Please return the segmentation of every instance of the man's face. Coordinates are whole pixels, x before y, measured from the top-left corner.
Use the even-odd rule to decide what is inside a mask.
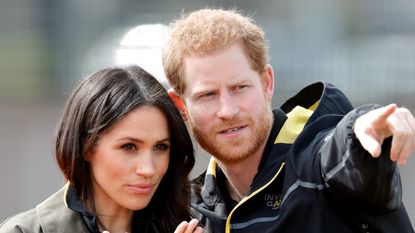
[[[273,92],[273,77],[272,70],[269,66],[261,75],[252,69],[240,44],[236,43],[228,47],[206,55],[200,56],[192,55],[184,58],[184,68],[186,87],[182,96],[189,125],[200,146],[223,163],[234,163],[242,160],[255,153],[262,153],[259,149],[265,145],[272,123],[272,112],[270,108],[270,103]]]

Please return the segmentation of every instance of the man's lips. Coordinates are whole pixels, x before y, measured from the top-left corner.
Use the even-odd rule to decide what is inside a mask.
[[[223,134],[230,134],[238,131],[242,129],[248,127],[245,125],[241,126],[240,126],[224,129],[226,130],[222,130],[218,133]]]

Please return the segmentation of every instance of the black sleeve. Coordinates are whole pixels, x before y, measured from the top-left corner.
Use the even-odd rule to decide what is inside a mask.
[[[375,105],[365,105],[357,108],[350,112],[341,120],[333,131],[327,135],[319,151],[320,157],[322,177],[332,190],[345,196],[354,198],[375,207],[385,210],[393,210],[398,208],[401,204],[402,195],[400,175],[396,164],[390,160],[389,152],[390,154],[391,137],[384,141],[380,158],[373,158],[361,145],[354,135],[353,126],[356,119],[360,116],[369,111],[379,107]]]

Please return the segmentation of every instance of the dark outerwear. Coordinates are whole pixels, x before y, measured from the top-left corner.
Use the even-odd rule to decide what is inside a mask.
[[[362,147],[353,132],[353,125],[357,117],[379,106],[373,105],[362,106],[354,109],[343,93],[331,84],[319,82],[305,88],[274,111],[274,122],[258,171],[251,185],[248,195],[238,203],[232,202],[225,188],[225,177],[214,159],[211,160],[206,172],[194,180],[192,186],[192,210],[204,226],[206,232],[259,232],[264,233],[270,232],[287,233],[304,232],[317,233],[394,232],[405,233],[414,231],[401,199],[402,195],[400,176],[396,164],[389,159],[390,139],[384,141],[381,158],[373,159]]]

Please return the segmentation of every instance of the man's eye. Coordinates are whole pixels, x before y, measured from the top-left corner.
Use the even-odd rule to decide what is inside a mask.
[[[247,85],[240,85],[235,88],[237,90],[241,90],[249,86]]]
[[[199,97],[202,98],[208,98],[213,96],[216,94],[213,92],[210,92],[203,94]]]
[[[165,144],[157,144],[155,147],[156,150],[160,150],[165,151],[169,149],[169,145]]]
[[[120,147],[122,148],[129,151],[131,150],[135,150],[136,148],[137,147],[133,144],[131,143],[127,143],[125,144],[124,144]]]

